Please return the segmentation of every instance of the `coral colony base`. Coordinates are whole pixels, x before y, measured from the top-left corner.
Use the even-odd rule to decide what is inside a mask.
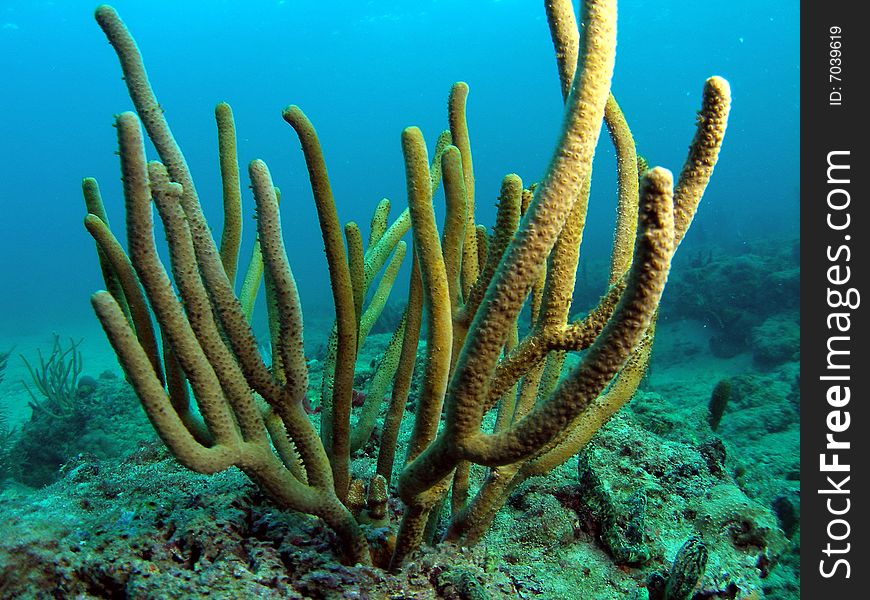
[[[648,166],[637,153],[629,128],[610,88],[616,41],[616,1],[583,1],[580,29],[570,0],[546,0],[545,7],[555,48],[565,112],[550,164],[539,182],[525,183],[514,173],[503,178],[493,230],[476,223],[471,147],[465,117],[468,85],[456,82],[448,97],[448,129],[439,136],[430,161],[422,131],[412,126],[401,132],[409,205],[390,223],[388,200],[376,205],[367,242],[355,222],[341,227],[316,129],[298,106],[288,106],[282,115],[301,141],[325,247],[336,316],[323,369],[318,430],[304,405],[309,384],[299,297],[285,252],[276,186],[265,163],[254,159],[248,168],[257,214],[257,241],[240,290],[235,290],[242,222],[241,188],[232,111],[225,103],[216,109],[226,219],[218,246],[204,218],[194,182],[149,81],[136,43],[114,9],[100,5],[95,17],[117,53],[135,110],[116,117],[126,210],[127,250],[113,236],[95,180],[85,178],[86,227],[95,240],[106,288],[92,296],[93,307],[153,427],[175,458],[190,470],[209,475],[237,466],[279,506],[319,517],[341,538],[346,562],[399,570],[419,548],[449,540],[470,547],[482,538],[513,490],[527,479],[545,474],[575,455],[634,393],[648,365],[659,303],[673,255],[687,231],[715,165],[725,131],[730,101],[728,82],[717,76],[706,81],[694,139],[676,183],[667,169]],[[592,159],[603,120],[618,158],[618,214],[606,295],[580,319],[568,320],[589,196]],[[407,250],[411,243],[407,306],[362,399],[354,390],[354,367],[361,348],[385,304]],[[703,542],[691,537],[677,555],[675,575],[663,583],[667,598],[685,598],[703,574],[708,554]],[[381,402],[391,388],[385,420],[377,441],[377,468],[365,479],[351,477],[351,459],[372,437]],[[262,283],[267,301],[272,360],[265,361],[250,325],[254,302]],[[398,431],[414,376],[421,380],[406,456],[396,457]],[[168,272],[154,246],[153,204],[165,229],[170,255]],[[443,231],[437,230],[432,198],[442,184],[447,205]],[[146,161],[142,127],[157,151],[159,161]],[[585,351],[572,369],[564,368],[566,352]],[[425,360],[416,361],[421,336],[425,338]],[[394,493],[401,501],[401,511],[387,508]],[[485,477],[469,477],[484,466]]]

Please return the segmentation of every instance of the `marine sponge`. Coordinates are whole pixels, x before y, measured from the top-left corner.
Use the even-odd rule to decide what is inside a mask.
[[[715,386],[709,402],[707,419],[710,426],[713,431],[717,431],[723,415],[732,396],[732,386],[729,379],[722,379]]]
[[[679,550],[676,556],[665,587],[664,600],[688,600],[691,596],[692,592],[704,575],[708,558],[708,551],[704,543],[697,537],[693,536],[687,540]]]

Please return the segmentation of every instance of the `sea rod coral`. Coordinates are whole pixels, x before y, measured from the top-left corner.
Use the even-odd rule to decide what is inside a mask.
[[[232,112],[226,103],[216,108],[226,218],[219,246],[204,218],[189,168],[150,85],[135,41],[113,8],[101,5],[95,16],[116,52],[136,111],[116,117],[126,210],[127,250],[112,235],[95,180],[85,178],[86,226],[96,241],[107,290],[93,295],[93,307],[155,430],[181,464],[204,474],[238,466],[282,507],[321,517],[343,540],[348,562],[397,567],[421,544],[434,542],[448,498],[450,515],[445,537],[468,545],[478,541],[517,483],[552,470],[578,451],[633,394],[648,364],[658,307],[674,251],[686,233],[714,167],[725,130],[730,101],[728,83],[717,76],[707,79],[695,137],[676,183],[664,167],[644,168],[624,116],[610,90],[616,43],[616,1],[584,1],[579,26],[570,0],[545,0],[564,101],[564,117],[550,164],[538,182],[527,185],[514,173],[503,178],[493,232],[476,222],[474,173],[465,110],[469,86],[455,83],[448,99],[448,130],[439,136],[431,163],[422,131],[410,126],[401,134],[409,206],[390,224],[385,200],[375,208],[367,244],[355,222],[341,226],[316,130],[300,108],[290,105],[282,115],[301,141],[324,243],[336,314],[324,368],[319,432],[302,405],[309,386],[299,296],[284,248],[278,193],[266,164],[256,159],[248,167],[257,213],[257,241],[241,290],[235,291],[242,209]],[[618,214],[607,293],[582,319],[568,320],[588,202],[592,160],[603,121],[609,132],[618,156]],[[402,237],[411,229],[413,249],[407,307],[355,419],[352,411],[354,364],[359,349],[383,307],[406,251]],[[393,476],[398,434],[423,330],[426,347],[411,439],[396,481]],[[393,384],[380,438],[377,470],[367,483],[350,477],[351,455],[370,438],[383,396]],[[272,351],[271,365],[264,362],[250,324],[253,299],[264,282]],[[392,488],[405,505],[396,533],[375,553],[366,535],[367,525],[390,526],[385,501]],[[170,258],[168,272],[155,248],[152,202],[166,231]],[[442,184],[447,205],[443,231],[437,229],[432,196]],[[563,374],[564,355],[583,350],[580,365]],[[161,160],[146,161],[142,126]],[[496,411],[495,426],[484,432],[484,415]],[[518,326],[525,305],[532,316],[528,328]],[[482,481],[469,473],[484,468]]]

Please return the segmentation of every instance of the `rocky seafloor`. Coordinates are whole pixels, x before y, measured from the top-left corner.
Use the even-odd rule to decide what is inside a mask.
[[[546,477],[530,480],[514,492],[481,544],[470,549],[444,544],[419,552],[400,573],[341,565],[338,540],[318,519],[277,509],[237,469],[206,477],[180,467],[156,439],[131,390],[119,375],[88,378],[75,418],[60,422],[37,411],[6,440],[0,459],[0,598],[205,598],[418,599],[541,598],[657,600],[674,595],[672,580],[682,572],[673,565],[680,549],[691,539],[708,550],[701,579],[679,594],[691,599],[799,598],[799,395],[797,278],[793,247],[773,245],[752,247],[739,256],[707,254],[689,258],[671,279],[658,329],[653,365],[632,402],[606,425],[582,453]],[[372,335],[360,360],[359,383],[372,373],[366,366],[384,350],[388,334]],[[719,381],[727,381],[729,392],[713,431],[710,398]],[[372,445],[354,463],[357,474],[365,474],[374,464]],[[771,290],[782,295],[777,303],[761,302],[758,290]],[[401,504],[391,499],[392,525],[397,524]],[[317,389],[319,362],[312,360],[312,389]],[[387,533],[373,528],[368,534],[374,539]]]

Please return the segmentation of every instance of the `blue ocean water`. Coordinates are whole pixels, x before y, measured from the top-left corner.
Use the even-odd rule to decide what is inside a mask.
[[[320,240],[302,159],[291,129],[280,119],[280,110],[291,102],[305,109],[321,136],[341,218],[367,224],[372,206],[382,197],[393,199],[395,215],[405,204],[405,189],[398,135],[406,125],[420,125],[431,145],[446,124],[445,105],[450,84],[461,79],[470,84],[469,110],[480,222],[491,223],[500,177],[514,171],[530,182],[539,178],[550,156],[560,117],[561,102],[549,35],[540,3],[516,0],[470,2],[461,0],[382,1],[325,3],[312,0],[176,2],[119,0],[115,5],[140,44],[155,89],[197,181],[206,213],[217,231],[221,217],[213,107],[222,100],[234,106],[242,167],[253,158],[265,158],[285,196],[289,253],[307,310],[316,311],[329,298]],[[77,0],[58,2],[6,0],[0,7],[0,169],[3,183],[0,198],[6,217],[0,221],[0,282],[0,334],[38,333],[93,322],[88,295],[102,286],[91,243],[82,226],[81,177],[98,178],[116,230],[121,231],[122,208],[112,115],[131,108],[116,59],[92,17],[94,4]],[[734,104],[723,154],[687,243],[702,239],[729,244],[798,231],[798,3],[794,1],[718,1],[710,2],[629,0],[620,3],[617,61],[614,88],[642,153],[653,163],[678,171],[691,138],[703,80],[716,73],[731,81]],[[611,146],[603,135],[597,158],[586,253],[607,253],[612,228],[614,176]],[[244,248],[249,248],[254,222],[248,218]]]

